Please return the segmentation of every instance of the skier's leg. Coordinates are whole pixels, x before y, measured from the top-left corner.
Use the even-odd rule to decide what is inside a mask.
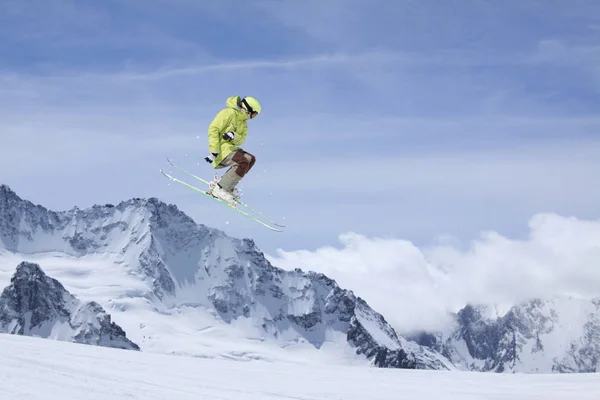
[[[249,156],[249,167],[247,173],[251,170],[254,164],[255,164],[256,158],[253,154],[246,152],[245,151],[245,155],[248,159]]]
[[[242,151],[235,151],[226,157],[220,165],[230,166],[229,170],[223,175],[219,182],[219,186],[227,191],[231,192],[252,167],[255,162],[255,158],[252,154]]]

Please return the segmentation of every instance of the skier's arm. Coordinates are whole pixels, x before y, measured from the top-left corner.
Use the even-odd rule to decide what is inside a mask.
[[[218,113],[210,124],[208,128],[208,132],[209,152],[214,153],[220,153],[220,143],[222,134],[229,125],[231,121],[232,115],[231,110],[225,109]]]

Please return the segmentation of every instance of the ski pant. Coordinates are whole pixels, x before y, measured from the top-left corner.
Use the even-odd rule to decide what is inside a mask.
[[[226,156],[216,168],[221,168],[230,167],[222,177],[219,182],[219,185],[224,189],[231,192],[233,189],[250,170],[253,166],[256,160],[255,156],[240,149],[241,150],[234,151]]]

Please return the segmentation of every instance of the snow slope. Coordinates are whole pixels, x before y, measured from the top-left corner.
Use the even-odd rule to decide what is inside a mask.
[[[283,363],[258,362],[248,363],[136,352],[12,335],[0,334],[0,399],[87,400],[163,400],[167,399],[192,400],[260,400],[294,399],[301,400],[401,400],[405,399],[484,400],[559,400],[567,399],[588,400],[597,399],[600,392],[600,374],[517,374],[513,375],[484,373],[343,367],[330,368],[323,366]]]

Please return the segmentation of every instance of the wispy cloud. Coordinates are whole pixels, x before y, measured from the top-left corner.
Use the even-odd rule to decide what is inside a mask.
[[[227,62],[210,64],[202,66],[194,66],[179,68],[162,68],[158,70],[138,73],[127,73],[113,75],[118,79],[131,80],[158,80],[177,76],[196,75],[212,72],[219,72],[230,73],[239,70],[248,70],[291,69],[304,67],[311,68],[322,66],[328,66],[351,62],[353,57],[345,55],[324,55],[301,59],[267,60],[249,60],[237,62]]]
[[[503,309],[516,303],[538,297],[561,296],[573,296],[586,298],[598,296],[597,288],[600,283],[600,270],[597,263],[600,258],[600,220],[582,220],[551,214],[538,214],[529,221],[530,232],[526,239],[518,240],[503,236],[493,231],[485,232],[475,239],[463,245],[456,239],[444,238],[436,245],[421,248],[408,241],[392,237],[367,237],[354,233],[340,235],[340,247],[322,247],[315,250],[279,251],[269,258],[274,265],[288,269],[300,268],[322,272],[335,279],[342,287],[349,288],[368,302],[402,332],[424,329],[431,330],[443,328],[448,320],[448,312],[458,310],[467,303],[497,304]]]
[[[360,1],[247,2],[129,1],[117,6],[110,2],[34,1],[4,1],[0,8],[0,95],[0,179],[25,196],[58,209],[151,194],[177,204],[200,222],[207,222],[236,236],[251,236],[265,248],[314,246],[334,240],[342,230],[373,236],[390,232],[412,240],[425,240],[445,232],[463,236],[488,226],[503,232],[522,232],[522,219],[541,210],[591,216],[599,199],[595,183],[598,171],[597,42],[597,32],[591,28],[597,7],[591,2],[578,2],[577,8],[554,1],[547,7],[535,2],[464,2],[459,6],[426,1],[364,3]],[[187,189],[169,187],[157,171],[169,155],[205,177],[214,171],[202,160],[207,150],[206,127],[230,95],[253,95],[263,102],[263,114],[251,123],[246,149],[257,155],[257,166],[243,183],[249,202],[273,216],[286,216],[290,227],[284,236],[257,231],[255,226],[216,212]]]
[[[479,49],[442,49],[423,52],[412,52],[388,50],[376,50],[353,52],[327,52],[301,57],[269,58],[250,58],[230,61],[206,56],[202,59],[196,59],[192,62],[179,60],[175,64],[181,65],[168,65],[134,66],[123,65],[120,69],[91,71],[87,69],[74,70],[66,68],[48,72],[44,76],[57,78],[84,79],[157,80],[189,75],[198,75],[215,72],[230,72],[238,70],[265,70],[278,69],[283,70],[304,68],[308,69],[342,67],[348,70],[371,68],[393,67],[398,70],[403,68],[440,67],[479,68],[488,67],[521,67],[553,64],[560,66],[585,67],[595,65],[600,55],[600,46],[570,46],[557,39],[546,39],[540,41],[531,51],[518,53],[498,53],[491,50]]]
[[[263,10],[289,25],[336,47],[357,48],[381,47],[405,50],[415,48],[420,50],[459,48],[488,48],[504,52],[527,48],[542,38],[559,36],[580,41],[589,33],[589,27],[597,24],[600,8],[593,0],[582,0],[569,4],[556,0],[542,2],[530,1],[507,1],[500,3],[466,0],[459,3],[440,3],[432,0],[391,2],[381,0],[365,3],[359,0],[334,0],[323,3],[317,0],[307,0],[300,6],[290,2],[261,2]],[[556,29],[559,23],[562,29]]]

